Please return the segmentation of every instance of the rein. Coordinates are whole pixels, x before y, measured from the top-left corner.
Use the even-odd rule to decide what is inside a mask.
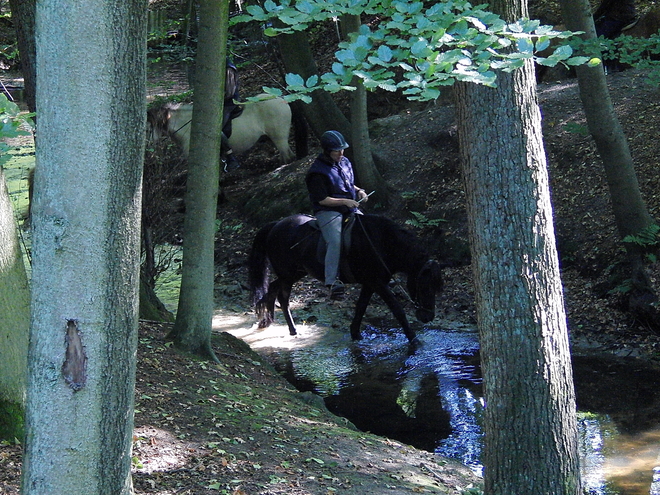
[[[373,243],[362,222],[359,215],[357,215],[357,220],[376,257],[385,269],[391,279],[393,278],[393,274],[388,267]],[[396,280],[395,284],[403,293],[416,309],[421,309],[431,311],[427,308],[423,308],[410,296],[408,292],[403,286],[400,281]],[[419,271],[420,275],[426,267],[430,265],[431,261],[429,259]],[[418,293],[419,291],[419,277],[417,277]]]
[[[181,125],[179,128],[172,132],[170,133],[173,135],[177,134],[179,131],[189,124],[191,124],[192,120],[191,118],[190,120]],[[167,125],[166,126],[167,128]]]

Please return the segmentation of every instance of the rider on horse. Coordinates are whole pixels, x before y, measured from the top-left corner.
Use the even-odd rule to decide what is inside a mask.
[[[621,34],[622,30],[637,20],[637,14],[634,0],[603,0],[596,11],[593,16],[595,24],[597,35],[611,39]]]
[[[306,182],[315,215],[327,246],[325,258],[325,285],[330,289],[330,298],[334,300],[342,299],[344,294],[344,286],[339,277],[339,268],[341,249],[341,233],[344,218],[352,213],[358,212],[358,201],[368,201],[368,196],[364,189],[357,187],[354,182],[354,172],[350,161],[344,155],[344,150],[349,146],[342,134],[337,131],[332,130],[324,133],[320,140],[323,151],[312,164],[306,177]]]
[[[229,145],[228,140],[231,135],[232,129],[232,120],[242,112],[242,107],[238,105],[239,97],[239,82],[237,68],[229,58],[227,57],[226,66],[225,95],[223,109],[223,123],[221,139],[221,153],[225,171],[233,170],[239,167],[239,163],[232,150]]]

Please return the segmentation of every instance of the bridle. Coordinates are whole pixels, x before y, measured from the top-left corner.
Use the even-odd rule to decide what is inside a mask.
[[[393,279],[393,273],[391,272],[383,259],[373,243],[362,222],[359,215],[356,215],[356,219],[360,226],[376,257],[385,269],[390,279]],[[397,280],[395,284],[413,306],[417,310],[427,311],[433,313],[434,311],[434,307],[430,308],[425,308],[412,298],[401,282]],[[420,291],[420,275],[426,270],[430,270],[434,261],[429,259],[424,264],[417,274],[416,281],[416,294],[419,295]]]

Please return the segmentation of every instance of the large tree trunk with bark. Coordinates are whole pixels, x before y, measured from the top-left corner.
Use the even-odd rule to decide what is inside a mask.
[[[637,236],[654,222],[642,198],[628,142],[613,107],[602,65],[591,67],[585,65],[576,67],[580,94],[589,129],[599,154],[603,162],[616,224],[621,240],[627,236]],[[629,307],[638,318],[654,326],[658,326],[657,295],[647,274],[644,262],[644,247],[633,243],[627,243],[626,248],[630,265],[632,288],[628,295]],[[560,0],[564,20],[567,28],[573,31],[583,31],[583,39],[596,39],[596,33],[589,0]]]
[[[31,326],[28,362],[28,385],[22,494],[92,494],[127,495],[133,491],[130,477],[136,356],[140,237],[141,182],[146,114],[146,4],[145,0],[62,2],[55,0],[41,0],[37,6],[37,105],[39,109],[39,137],[36,149],[35,194],[33,212],[33,253]]]
[[[0,316],[0,384],[0,425],[8,425],[4,433],[11,439],[21,436],[20,426],[21,422],[12,417],[24,408],[25,399],[28,343],[29,319],[29,306],[30,294],[28,281],[19,243],[18,230],[12,205],[6,185],[4,172],[0,166]]]
[[[186,213],[184,223],[183,266],[179,301],[175,324],[169,336],[180,349],[217,361],[211,346],[211,334],[214,305],[214,253],[215,225],[219,177],[220,140],[222,119],[228,25],[228,2],[216,2],[212,0],[201,0],[200,5],[199,38],[196,62],[195,101],[203,103],[194,105],[191,127],[191,137],[186,196]]]
[[[567,328],[552,219],[548,176],[543,145],[533,66],[530,62],[512,74],[498,74],[497,89],[461,83],[456,87],[459,134],[465,184],[486,405],[484,418],[485,444],[483,456],[486,495],[534,494],[539,495],[581,495],[577,439],[576,409]],[[526,15],[526,5],[510,0],[491,2],[491,8],[509,21]]]

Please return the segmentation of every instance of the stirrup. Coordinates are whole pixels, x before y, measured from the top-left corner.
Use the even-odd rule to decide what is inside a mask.
[[[343,282],[337,279],[330,287],[330,299],[337,301],[343,300],[345,293],[345,288]]]

